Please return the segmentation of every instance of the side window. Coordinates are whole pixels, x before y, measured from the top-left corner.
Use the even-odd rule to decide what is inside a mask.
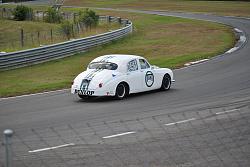
[[[138,68],[137,61],[135,60],[130,60],[132,61],[128,62],[128,66],[127,64],[128,70],[129,72],[138,70]]]
[[[150,68],[149,64],[143,59],[139,59],[139,64],[140,62],[141,69],[145,69]]]

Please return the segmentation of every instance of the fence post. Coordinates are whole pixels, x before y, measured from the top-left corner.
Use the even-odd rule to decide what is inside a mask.
[[[11,155],[11,138],[13,135],[13,130],[9,129],[5,129],[3,133],[4,133],[5,143],[4,141],[5,149],[5,156],[6,154],[5,159],[5,167],[11,167],[12,158]]]
[[[107,16],[107,22],[110,23],[111,21],[111,16]]]
[[[73,21],[75,25],[77,23],[76,16],[78,14],[74,13],[73,14]]]
[[[51,29],[50,31],[51,43],[53,43],[53,30]]]
[[[80,37],[80,32],[79,23],[76,23],[75,25],[76,27],[76,31],[78,32],[76,32],[78,37]]]
[[[38,30],[37,35],[39,45],[40,47],[40,32]]]
[[[21,42],[21,47],[24,47],[24,33],[22,27],[21,30],[20,38]]]
[[[74,28],[74,24],[72,24],[72,37],[75,38]]]
[[[39,14],[39,11],[36,11],[36,16],[35,17],[37,18],[34,18],[38,21],[40,21],[39,16],[40,12]]]
[[[34,37],[33,33],[31,33],[31,37],[32,45],[34,45]]]
[[[121,24],[122,22],[121,17],[117,17],[118,23]]]
[[[45,15],[43,11],[42,12],[42,21],[44,21],[44,17]]]
[[[126,25],[130,24],[129,23],[129,20],[126,20]]]
[[[6,17],[4,16],[5,8],[3,8],[2,11],[2,18]]]

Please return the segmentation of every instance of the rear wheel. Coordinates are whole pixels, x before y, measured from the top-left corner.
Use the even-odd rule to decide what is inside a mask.
[[[162,83],[161,90],[166,91],[170,89],[171,85],[171,77],[167,74],[165,74],[163,78]]]
[[[119,99],[120,100],[126,97],[127,93],[127,89],[128,89],[126,85],[124,84],[126,83],[122,83],[118,84],[118,85],[116,89],[116,96],[115,94],[116,99]]]

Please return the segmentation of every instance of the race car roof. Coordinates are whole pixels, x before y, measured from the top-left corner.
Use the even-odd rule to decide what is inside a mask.
[[[113,54],[109,55],[106,55],[98,57],[91,61],[91,63],[96,62],[107,62],[116,63],[118,66],[117,71],[122,72],[127,72],[127,63],[132,60],[140,58],[144,59],[143,57],[135,55],[131,55],[117,54]]]
[[[112,54],[110,55],[106,55],[95,58],[92,62],[91,60],[91,64],[93,62],[110,62],[118,64],[118,66],[122,64],[126,63],[134,59],[138,58],[142,58],[141,56],[131,55],[116,54]]]

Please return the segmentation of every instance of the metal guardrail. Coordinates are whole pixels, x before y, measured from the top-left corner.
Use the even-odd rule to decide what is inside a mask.
[[[77,39],[60,43],[44,46],[37,48],[30,49],[19,51],[8,53],[0,54],[0,71],[2,71],[32,65],[48,61],[65,57],[69,56],[73,54],[86,51],[91,48],[95,46],[101,45],[123,37],[127,35],[132,32],[132,22],[126,19],[122,19],[118,17],[105,16],[104,18],[102,15],[101,19],[106,19],[112,21],[119,21],[120,23],[125,25],[123,28],[109,32],[79,39]]]

